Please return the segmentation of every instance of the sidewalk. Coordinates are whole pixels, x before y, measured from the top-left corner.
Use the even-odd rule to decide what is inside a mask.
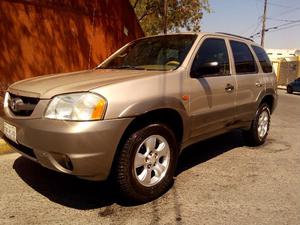
[[[277,88],[282,90],[286,90],[286,86],[280,85],[278,85]]]
[[[4,140],[0,138],[0,156],[2,154],[11,153],[12,151],[10,147],[3,141]]]

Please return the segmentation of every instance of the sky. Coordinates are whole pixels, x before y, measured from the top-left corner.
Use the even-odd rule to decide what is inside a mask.
[[[206,32],[225,32],[244,36],[248,37],[261,31],[262,27],[262,19],[264,4],[264,0],[210,0],[211,13],[205,13],[201,23],[201,31]],[[267,15],[266,28],[279,27],[276,29],[270,29],[270,31],[266,32],[265,44],[265,48],[275,48],[300,49],[300,0],[268,0]],[[253,39],[260,44],[260,36],[256,35]]]

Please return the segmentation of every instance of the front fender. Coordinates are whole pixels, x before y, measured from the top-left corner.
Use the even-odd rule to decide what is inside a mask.
[[[133,117],[137,117],[153,111],[165,109],[168,109],[176,111],[180,116],[182,120],[183,124],[183,139],[185,139],[189,134],[189,118],[185,107],[182,101],[174,97],[167,97],[163,98],[155,98],[149,99],[129,105],[129,106],[122,111],[119,115],[120,118]]]
[[[139,102],[134,103],[130,105],[126,108],[120,113],[119,117],[133,117],[141,115],[154,110],[167,108],[169,109],[173,109],[177,111],[181,114],[186,114],[182,116],[187,116],[186,111],[184,106],[182,102],[176,98],[168,97],[166,98],[159,98],[149,99]]]

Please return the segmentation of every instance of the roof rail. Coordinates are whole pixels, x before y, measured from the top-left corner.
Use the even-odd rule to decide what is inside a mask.
[[[222,34],[231,36],[241,38],[249,41],[254,42],[254,40],[250,38],[245,37],[238,35],[228,33],[222,32],[217,32],[218,34]]]

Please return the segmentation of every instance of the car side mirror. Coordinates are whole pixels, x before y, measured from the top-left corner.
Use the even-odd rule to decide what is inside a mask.
[[[193,64],[192,71],[192,77],[197,78],[207,75],[209,76],[210,75],[218,74],[220,71],[220,66],[218,62],[216,61],[210,61],[212,62],[208,62],[195,66]]]

